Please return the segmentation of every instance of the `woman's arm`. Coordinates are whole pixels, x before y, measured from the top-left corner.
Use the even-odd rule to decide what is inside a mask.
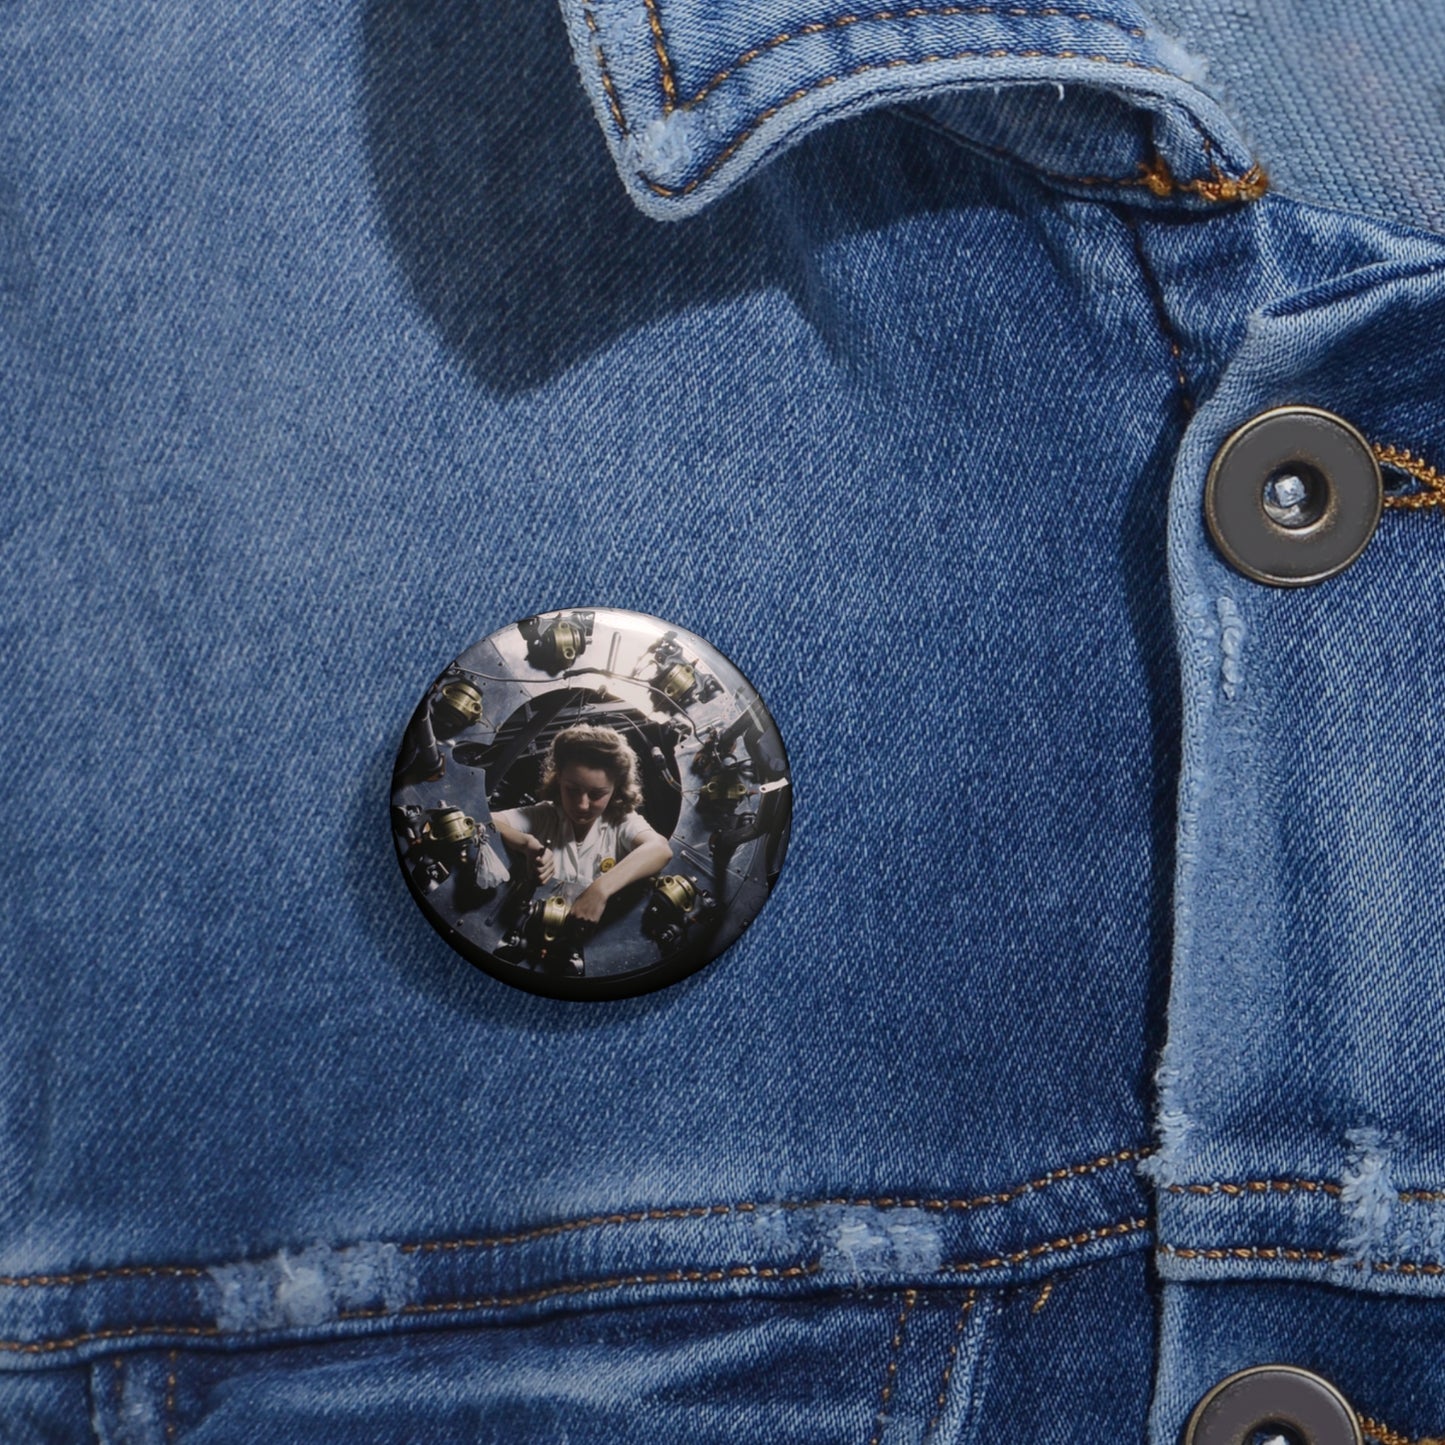
[[[582,922],[595,923],[600,920],[610,898],[629,884],[657,873],[672,860],[671,846],[657,834],[653,832],[651,838],[639,844],[609,870],[601,874],[572,904],[572,916]]]
[[[494,814],[492,820],[505,845],[513,852],[520,854],[526,859],[533,876],[538,883],[544,884],[551,881],[555,873],[555,861],[552,851],[534,835],[520,830],[510,822],[504,821],[502,815]]]

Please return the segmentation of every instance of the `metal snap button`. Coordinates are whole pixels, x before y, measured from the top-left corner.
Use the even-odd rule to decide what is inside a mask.
[[[1314,584],[1342,571],[1358,558],[1375,532],[1382,508],[1383,485],[1379,466],[1367,442],[1353,426],[1327,411],[1307,406],[1284,406],[1260,413],[1235,431],[1217,452],[1207,477],[1204,504],[1208,527],[1217,547],[1233,567],[1254,580],[1279,587]]]
[[[782,867],[791,820],[790,774],[781,735],[757,693],[733,663],[700,637],[646,615],[613,609],[576,608],[525,618],[473,644],[434,680],[406,727],[391,783],[392,831],[404,877],[422,912],[459,954],[494,977],[535,993],[573,999],[620,997],[656,989],[702,967],[734,942],[761,909]]]
[[[1183,1445],[1245,1445],[1269,1431],[1282,1436],[1293,1445],[1363,1445],[1362,1431],[1353,1409],[1334,1386],[1310,1371],[1287,1365],[1266,1365],[1243,1370],[1220,1381],[1198,1402],[1184,1431]]]

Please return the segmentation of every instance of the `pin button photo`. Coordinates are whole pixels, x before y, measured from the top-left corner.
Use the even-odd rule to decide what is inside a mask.
[[[782,868],[791,826],[791,777],[782,739],[760,696],[734,663],[704,638],[646,614],[589,605],[532,615],[487,635],[456,658],[429,686],[405,729],[390,790],[392,832],[405,883],[425,916],[458,955],[504,983],[545,996],[578,1000],[619,999],[677,982],[716,958],[735,942],[761,910]]]
[[[1383,504],[1383,485],[1379,466],[1363,436],[1350,424],[1332,413],[1308,406],[1284,406],[1260,413],[1235,431],[1217,452],[1206,481],[1204,509],[1211,536],[1224,557],[1236,570],[1258,582],[1280,587],[1316,584],[1346,569],[1361,555],[1375,532]]]

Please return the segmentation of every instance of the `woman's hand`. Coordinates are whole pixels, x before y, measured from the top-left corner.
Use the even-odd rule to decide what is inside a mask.
[[[538,884],[548,884],[555,876],[555,858],[552,850],[544,845],[535,836],[525,835],[523,846],[528,859],[533,877]]]
[[[572,903],[571,912],[572,918],[588,925],[594,925],[602,919],[609,897],[599,881],[595,881]]]

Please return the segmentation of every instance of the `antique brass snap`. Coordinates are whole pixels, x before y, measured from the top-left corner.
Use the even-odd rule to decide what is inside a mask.
[[[1197,1404],[1184,1431],[1183,1445],[1247,1445],[1265,1432],[1281,1435],[1293,1445],[1363,1445],[1363,1436],[1355,1413],[1336,1387],[1308,1370],[1286,1365],[1269,1365],[1250,1368],[1230,1375],[1212,1388]]]
[[[1342,418],[1312,406],[1284,406],[1260,413],[1235,431],[1218,450],[1207,476],[1204,505],[1209,530],[1221,553],[1236,570],[1257,581],[1279,587],[1315,584],[1344,570],[1360,556],[1376,530],[1383,502],[1383,484],[1378,464],[1365,438]]]

